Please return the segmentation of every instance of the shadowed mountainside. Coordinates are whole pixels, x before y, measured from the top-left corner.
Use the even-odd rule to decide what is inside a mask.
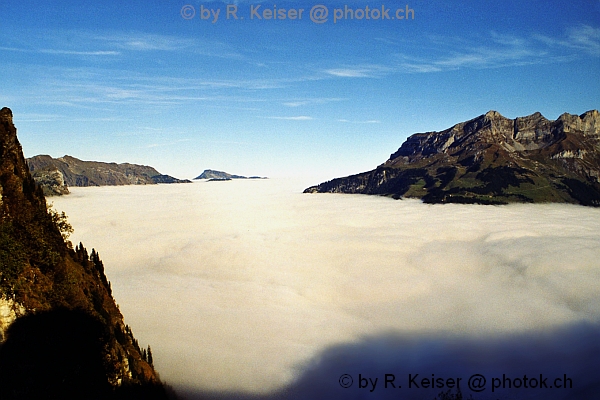
[[[555,121],[547,120],[539,113],[514,119],[507,119],[494,110],[440,132],[417,133],[409,137],[395,153],[383,164],[371,171],[329,181],[306,189],[305,194],[318,192],[375,194],[395,197],[419,198],[428,203],[470,203],[491,204],[553,202],[573,203],[591,206],[600,206],[600,114],[596,109],[578,116],[564,113]]]
[[[90,253],[80,244],[74,249],[66,239],[72,230],[64,215],[48,209],[42,190],[34,181],[26,164],[13,122],[11,109],[3,108],[0,114],[0,399],[57,398],[118,398],[124,393],[138,393],[144,398],[166,398],[166,394],[146,350],[140,348],[112,296],[110,284],[105,276],[103,263],[95,249]]]

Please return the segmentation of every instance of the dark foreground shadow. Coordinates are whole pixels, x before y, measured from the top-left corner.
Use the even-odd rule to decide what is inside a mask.
[[[335,346],[324,351],[315,362],[304,370],[293,384],[270,395],[254,396],[241,393],[213,393],[178,390],[179,396],[186,399],[253,400],[307,399],[449,399],[472,398],[476,400],[511,399],[563,400],[570,399],[600,399],[600,326],[593,324],[578,324],[553,330],[524,334],[482,338],[448,337],[437,335],[400,336],[393,334],[367,338],[357,343]],[[476,373],[485,378],[485,383],[480,393],[469,389],[468,379]],[[456,385],[449,389],[450,378],[458,383],[463,397],[450,397],[438,396],[442,391],[457,395]],[[425,387],[423,377],[433,382],[437,387]],[[500,386],[492,392],[492,385]],[[389,382],[385,388],[386,373]],[[352,383],[348,388],[341,387]]]
[[[163,388],[154,386],[148,387],[139,386],[122,388],[115,393],[109,384],[108,378],[114,371],[115,366],[108,361],[105,356],[111,339],[106,327],[94,317],[82,311],[61,309],[53,311],[43,312],[19,318],[8,329],[6,342],[0,348],[0,399],[139,399],[151,399],[166,398]]]

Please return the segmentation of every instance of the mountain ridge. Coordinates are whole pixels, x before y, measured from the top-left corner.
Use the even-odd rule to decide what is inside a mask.
[[[57,195],[68,194],[68,187],[104,186],[123,185],[140,185],[166,183],[190,183],[190,180],[182,180],[162,174],[150,166],[127,163],[112,163],[93,161],[84,161],[68,155],[58,158],[53,158],[48,155],[38,155],[26,159],[29,169],[33,177],[42,187],[46,195]]]
[[[264,177],[253,176],[249,177],[239,175],[235,175],[227,173],[228,172],[206,169],[203,173],[193,179],[196,180],[204,179],[218,181],[238,179],[268,179]]]
[[[397,151],[391,154],[388,160],[373,170],[341,178],[337,178],[306,189],[305,193],[322,192],[354,193],[386,195],[395,198],[419,198],[428,203],[461,203],[504,204],[516,202],[534,203],[541,202],[561,202],[595,206],[600,206],[600,113],[596,110],[591,110],[579,115],[564,113],[555,120],[548,120],[539,112],[513,119],[507,118],[492,110],[473,119],[456,124],[446,130],[412,134]]]

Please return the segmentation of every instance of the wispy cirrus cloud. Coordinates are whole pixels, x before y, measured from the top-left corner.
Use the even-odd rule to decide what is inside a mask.
[[[0,51],[22,52],[27,53],[37,53],[48,54],[65,55],[88,56],[113,56],[121,54],[119,51],[105,51],[101,50],[95,51],[79,51],[73,50],[55,49],[45,48],[33,49],[10,47],[0,47]]]
[[[48,32],[27,32],[27,37],[36,39],[26,41],[11,37],[7,37],[4,42],[5,46],[1,46],[0,50],[9,51],[32,52],[61,55],[97,56],[116,55],[126,55],[134,53],[153,52],[176,52],[232,59],[245,59],[242,54],[225,42],[214,39],[203,39],[191,37],[151,33],[139,31],[128,32],[118,31],[108,31],[100,32],[84,30],[64,30],[58,29]],[[77,37],[76,42],[71,39]]]
[[[324,71],[327,73],[334,76],[341,77],[369,77],[368,70],[364,69],[339,68],[341,69],[331,69]]]
[[[95,56],[114,55],[118,55],[122,53],[116,51],[77,51],[69,50],[47,49],[40,49],[39,52],[48,54],[71,55]]]
[[[328,69],[323,72],[332,76],[350,78],[375,78],[389,75],[395,73],[428,73],[469,68],[481,69],[533,64],[546,61],[550,55],[546,49],[535,46],[532,40],[516,36],[491,32],[488,37],[476,41],[469,41],[463,38],[447,37],[432,35],[429,39],[429,51],[425,57],[422,52],[406,51],[399,53],[390,52],[389,64],[381,65],[366,65],[346,66]],[[392,47],[407,48],[406,44],[381,38],[375,38],[376,41],[384,43]]]
[[[156,143],[152,143],[145,146],[143,147],[146,148],[151,148],[166,147],[176,145],[180,143],[186,142],[190,142],[193,140],[191,139],[178,139],[180,140],[168,141],[170,142]]]
[[[418,63],[410,62],[404,62],[399,65],[400,72],[417,73],[424,73],[439,72],[443,70],[440,66],[435,66],[424,61],[422,62],[416,62]]]
[[[364,121],[356,120],[338,119],[337,122],[356,124],[378,124],[382,121],[373,119],[374,120],[362,120]]]
[[[347,99],[339,98],[307,98],[303,99],[299,99],[289,100],[282,103],[284,106],[291,107],[298,107],[310,105],[320,105],[332,102],[337,102],[342,101]]]
[[[381,77],[393,71],[393,69],[389,67],[381,65],[359,65],[355,66],[346,66],[338,68],[333,68],[324,70],[323,72],[331,76],[346,78],[376,78]]]
[[[312,120],[315,118],[308,116],[270,116],[264,118],[271,119],[280,120],[299,121],[303,121]]]
[[[21,48],[12,47],[8,47],[0,46],[0,51],[20,52],[31,52],[34,50]]]
[[[226,43],[218,40],[201,39],[193,37],[178,36],[143,32],[117,32],[110,32],[99,33],[91,32],[81,32],[80,35],[90,42],[102,46],[116,49],[117,51],[128,52],[183,52],[191,54],[202,55],[219,58],[236,59],[245,59],[244,55]]]
[[[493,68],[527,64],[538,63],[543,55],[526,49],[510,48],[506,49],[498,48],[478,47],[463,53],[458,52],[449,57],[435,61],[432,66],[442,69],[455,69],[463,67],[476,68]]]
[[[419,73],[428,73],[469,68],[476,69],[501,68],[506,67],[571,61],[584,54],[595,56],[600,55],[600,29],[584,25],[569,30],[565,36],[559,39],[541,35],[521,36],[492,32],[483,40],[479,40],[477,44],[462,39],[433,36],[429,39],[433,46],[438,46],[437,51],[432,51],[429,57],[416,57],[410,54],[402,53],[395,54],[398,72]],[[577,50],[565,53],[565,49]]]
[[[85,32],[84,35],[90,40],[101,42],[112,47],[126,50],[145,51],[174,51],[191,49],[198,45],[198,40],[182,37],[138,32],[128,33],[119,32],[99,34]]]
[[[588,25],[579,25],[568,30],[564,38],[553,38],[543,35],[534,35],[534,39],[535,39],[548,46],[551,48],[559,48],[575,50],[594,56],[600,56],[600,28],[595,28]]]
[[[62,114],[50,114],[28,113],[20,113],[15,119],[16,121],[21,122],[51,122],[58,121],[81,122],[102,122],[117,121],[119,118],[111,117],[88,117],[90,118],[82,117],[75,117],[69,116]]]
[[[463,69],[489,69],[540,64],[569,62],[589,56],[596,57],[600,55],[600,28],[588,25],[578,25],[564,31],[563,35],[553,37],[540,34],[521,35],[492,31],[486,34],[479,34],[472,38],[457,36],[429,35],[425,43],[419,42],[420,49],[427,48],[427,52],[413,51],[411,47],[417,45],[409,40],[401,41],[394,38],[378,37],[373,39],[390,47],[390,64],[384,64],[382,71],[397,73],[431,73]],[[369,70],[360,66],[327,70],[332,75],[351,77],[370,77]],[[402,49],[402,52],[394,52],[393,48]]]
[[[230,78],[174,76],[159,76],[133,71],[91,67],[68,68],[54,67],[49,69],[31,66],[26,69],[27,74],[35,77],[37,90],[34,102],[40,104],[59,104],[67,106],[96,106],[100,104],[111,105],[164,105],[202,102],[211,106],[244,103],[261,103],[267,101],[257,92],[283,88],[294,83],[293,79],[259,78],[240,79]],[[308,100],[318,102],[318,98]],[[15,92],[15,97],[20,92]]]

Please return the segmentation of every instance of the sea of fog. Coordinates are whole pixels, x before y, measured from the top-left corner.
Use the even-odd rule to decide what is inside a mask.
[[[171,185],[71,188],[72,194],[51,199],[56,210],[65,210],[75,230],[71,241],[99,251],[117,303],[142,346],[150,343],[160,377],[188,398],[265,398],[430,399],[447,388],[447,378],[462,379],[461,390],[477,399],[540,399],[597,398],[600,394],[600,225],[600,209],[568,205],[427,205],[415,200],[398,201],[378,196],[330,194],[301,194],[303,188],[315,183],[281,180],[242,180]],[[485,391],[471,392],[466,382],[475,373],[486,378]],[[491,389],[503,377],[522,380],[519,388]],[[424,388],[421,378],[443,378],[445,387]],[[522,386],[524,375],[539,381],[534,388]],[[549,387],[556,377],[563,379],[567,388]],[[385,374],[396,379],[384,387]]]

